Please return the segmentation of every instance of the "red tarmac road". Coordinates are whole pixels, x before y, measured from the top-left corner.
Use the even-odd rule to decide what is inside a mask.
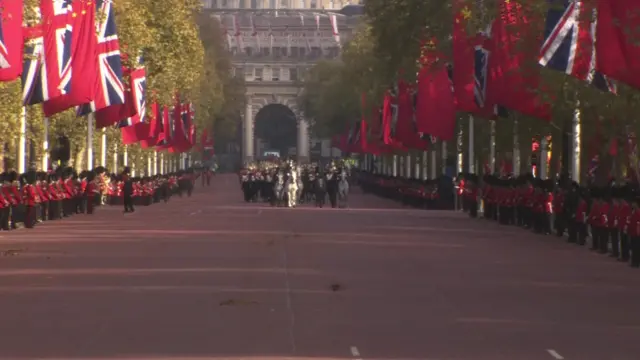
[[[0,359],[220,359],[277,360],[287,359],[490,360],[640,360],[640,272],[552,237],[540,237],[521,230],[466,218],[460,213],[404,209],[394,203],[354,190],[349,210],[308,208],[286,209],[243,203],[236,178],[230,174],[216,177],[210,189],[197,187],[194,196],[138,209],[135,214],[124,216],[119,208],[104,208],[93,216],[80,215],[58,222],[47,223],[33,230],[0,234],[0,331]]]

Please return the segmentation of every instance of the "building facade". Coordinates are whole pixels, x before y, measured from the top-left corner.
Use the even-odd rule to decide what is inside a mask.
[[[358,21],[359,16],[345,16],[340,11],[346,6],[353,6],[354,1],[341,0],[205,0],[205,10],[222,25],[228,48],[232,55],[234,75],[244,77],[246,88],[246,107],[243,124],[243,157],[246,162],[255,158],[260,142],[254,138],[254,123],[255,117],[262,107],[271,104],[281,104],[289,107],[296,116],[298,129],[297,144],[297,155],[300,161],[308,161],[310,157],[310,149],[318,149],[318,142],[322,142],[321,151],[323,156],[328,156],[326,148],[330,148],[330,140],[309,139],[309,120],[297,109],[297,99],[301,90],[301,82],[307,70],[320,60],[339,59],[342,45],[348,40]]]

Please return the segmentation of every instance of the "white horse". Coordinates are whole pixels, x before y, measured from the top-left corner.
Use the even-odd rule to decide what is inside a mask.
[[[339,176],[338,185],[338,200],[340,208],[346,208],[347,206],[349,190],[348,174],[343,168]]]
[[[288,207],[295,207],[297,202],[298,186],[298,175],[296,167],[292,167],[289,176],[285,185],[285,191],[287,195],[288,201]]]

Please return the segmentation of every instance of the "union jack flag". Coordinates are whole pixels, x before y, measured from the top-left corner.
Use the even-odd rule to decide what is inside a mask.
[[[482,45],[476,45],[474,55],[474,80],[475,84],[474,89],[474,98],[477,106],[480,109],[484,108],[486,104],[486,90],[488,78],[488,67],[490,52]],[[508,115],[506,108],[498,105],[494,105],[492,111],[493,115],[501,117],[507,117]],[[481,32],[480,37],[490,37],[490,26],[486,32]]]
[[[138,68],[133,71],[130,76],[131,88],[131,96],[136,115],[123,120],[119,123],[118,127],[123,127],[132,126],[139,123],[143,123],[147,122],[146,113],[146,75],[144,67],[142,67],[142,59],[139,57],[138,64]]]
[[[550,6],[547,15],[545,29],[545,40],[541,48],[539,58],[539,64],[546,67],[559,71],[588,82],[600,90],[615,93],[617,88],[612,81],[595,70],[596,9],[589,9],[583,0],[549,0]]]
[[[76,111],[78,116],[82,116],[113,105],[124,104],[125,100],[125,86],[123,82],[123,77],[121,57],[119,49],[119,43],[116,26],[115,15],[111,0],[97,0],[96,5],[96,11],[103,16],[103,21],[96,22],[97,31],[98,51],[99,90],[96,94],[96,99],[90,103],[77,107]]]
[[[4,37],[3,24],[4,23],[3,19],[4,13],[0,11],[0,69],[3,69],[11,67],[10,66],[7,47],[5,43]],[[4,5],[4,3],[0,1],[0,5]]]
[[[39,8],[34,9],[41,21],[40,25],[24,29],[27,40],[24,49],[24,54],[22,80],[23,91],[22,98],[24,105],[32,105],[44,102],[69,92],[71,84],[72,34],[72,28],[69,22],[72,11],[72,0],[44,0]]]

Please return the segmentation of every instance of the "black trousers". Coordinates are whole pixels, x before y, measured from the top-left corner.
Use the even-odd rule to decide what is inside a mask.
[[[630,251],[629,236],[625,233],[620,232],[620,260],[624,261],[628,261],[630,257]]]
[[[631,258],[631,266],[636,267],[640,267],[640,237],[638,236],[635,236],[631,237],[631,249],[632,253]]]
[[[123,197],[124,209],[125,212],[133,212],[135,211],[134,206],[133,199],[132,195],[128,194],[125,194]]]
[[[609,228],[609,235],[611,243],[612,252],[612,256],[617,258],[618,257],[620,253],[619,248],[620,250],[619,237],[619,233],[618,228]]]

